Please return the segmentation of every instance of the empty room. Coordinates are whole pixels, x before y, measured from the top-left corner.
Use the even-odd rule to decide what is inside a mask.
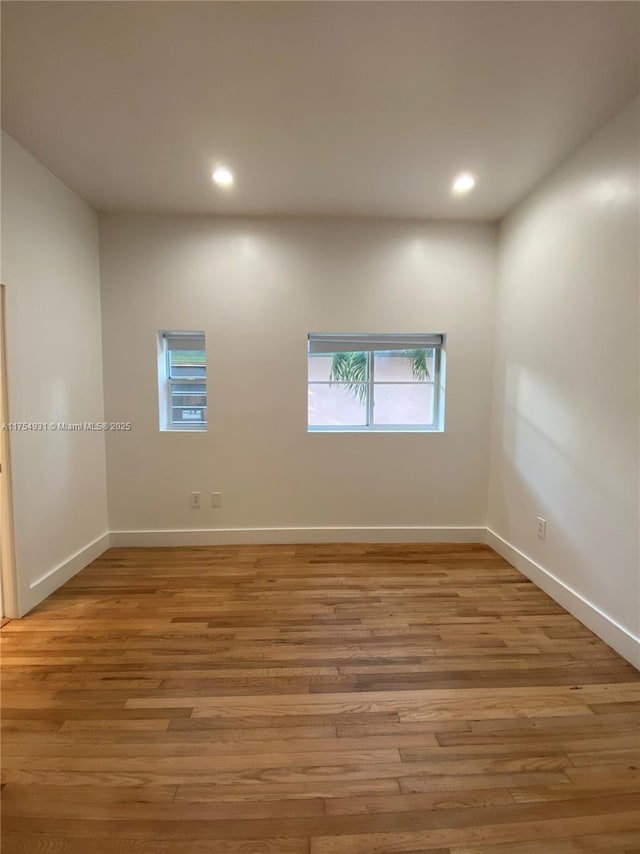
[[[14,854],[640,854],[640,2],[392,2],[105,0],[73,2],[1,2],[2,73],[0,348],[1,851]]]

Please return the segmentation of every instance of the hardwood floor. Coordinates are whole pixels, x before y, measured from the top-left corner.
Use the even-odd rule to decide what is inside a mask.
[[[3,668],[3,854],[419,854],[569,854],[575,852],[640,852],[640,674],[487,547],[479,545],[326,545],[161,549],[112,549],[22,620],[9,622],[2,630]]]

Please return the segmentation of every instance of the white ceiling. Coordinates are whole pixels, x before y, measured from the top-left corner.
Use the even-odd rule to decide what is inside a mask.
[[[497,218],[639,91],[637,2],[2,2],[2,116],[4,128],[73,189],[98,209],[257,214],[350,214],[413,217]],[[448,190],[453,174],[464,169],[478,174],[477,190],[465,198],[453,198]],[[209,176],[215,161],[226,161],[236,174],[236,187],[228,194],[214,188]]]

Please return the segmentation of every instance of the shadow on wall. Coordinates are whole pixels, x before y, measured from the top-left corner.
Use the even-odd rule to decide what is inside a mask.
[[[606,430],[606,413],[598,424],[576,423],[576,400],[568,401],[565,392],[531,368],[511,363],[505,367],[505,402],[501,441],[503,458],[493,497],[504,527],[500,533],[529,556],[589,600],[599,602],[607,613],[615,615],[633,631],[637,631],[639,618],[634,602],[627,597],[632,588],[638,544],[632,473],[620,457],[616,460],[604,456],[597,440]],[[547,539],[544,543],[536,537],[536,516],[548,519]],[[606,571],[610,565],[628,568],[630,586],[620,585],[620,576]],[[628,507],[628,513],[613,513],[611,507]]]

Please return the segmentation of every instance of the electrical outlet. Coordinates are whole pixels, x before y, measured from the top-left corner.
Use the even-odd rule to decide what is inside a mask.
[[[211,495],[212,507],[216,508],[220,508],[222,505],[222,492],[212,492]]]
[[[546,527],[547,523],[546,520],[541,517],[537,517],[537,535],[539,539],[546,539]]]
[[[199,509],[201,506],[201,492],[197,491],[195,492],[191,492],[190,499],[190,507],[194,509]]]

